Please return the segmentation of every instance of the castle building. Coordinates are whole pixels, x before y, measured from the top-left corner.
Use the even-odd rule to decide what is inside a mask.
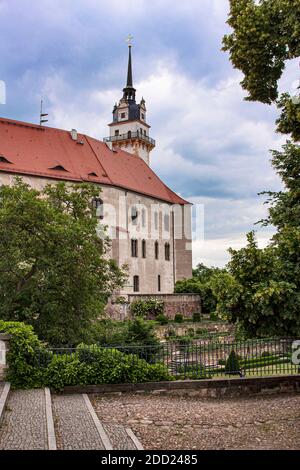
[[[129,50],[127,81],[121,100],[113,108],[113,119],[109,126],[109,136],[102,141],[80,133],[74,129],[70,131],[33,124],[0,117],[0,184],[13,184],[14,176],[20,176],[34,188],[42,189],[46,184],[64,180],[71,183],[90,182],[101,187],[101,198],[94,201],[100,222],[107,226],[111,240],[111,255],[120,266],[126,265],[128,270],[128,283],[118,294],[128,296],[135,294],[144,295],[173,294],[176,280],[192,277],[191,204],[175,193],[163,183],[150,167],[150,152],[155,148],[155,142],[149,135],[150,127],[146,119],[146,108],[144,98],[137,105],[136,98],[136,91],[133,85],[131,44]]]

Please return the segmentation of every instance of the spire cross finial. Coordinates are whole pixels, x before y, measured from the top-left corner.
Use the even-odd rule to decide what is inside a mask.
[[[128,42],[128,47],[132,47],[132,41],[133,37],[130,33],[126,39],[127,44]]]

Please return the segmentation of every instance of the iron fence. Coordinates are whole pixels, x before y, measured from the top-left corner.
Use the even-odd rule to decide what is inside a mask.
[[[122,360],[118,352],[126,354],[132,360],[133,366],[140,358],[151,364],[163,364],[176,379],[202,379],[225,378],[237,376],[246,377],[299,374],[300,366],[295,358],[300,358],[300,345],[298,357],[295,351],[296,338],[289,338],[257,339],[236,341],[228,338],[222,338],[216,341],[210,339],[187,342],[183,340],[161,343],[157,345],[111,345],[105,346],[101,345],[83,346],[79,348],[52,348],[45,354],[41,354],[38,358],[39,366],[45,366],[53,355],[67,355],[75,357],[84,362],[91,362],[96,361],[100,351],[105,351],[107,356],[111,354],[112,362],[116,355]]]

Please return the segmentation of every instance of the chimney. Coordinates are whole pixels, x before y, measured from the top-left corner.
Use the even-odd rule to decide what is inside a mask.
[[[77,141],[78,137],[78,134],[76,129],[72,129],[71,132],[71,138],[75,141]]]

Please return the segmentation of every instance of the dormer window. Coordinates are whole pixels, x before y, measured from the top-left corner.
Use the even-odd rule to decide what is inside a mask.
[[[2,155],[0,155],[0,163],[5,163],[10,164],[13,163],[8,160]]]
[[[49,168],[49,169],[57,171],[62,171],[66,172],[67,170],[61,165],[56,165],[56,166]]]

